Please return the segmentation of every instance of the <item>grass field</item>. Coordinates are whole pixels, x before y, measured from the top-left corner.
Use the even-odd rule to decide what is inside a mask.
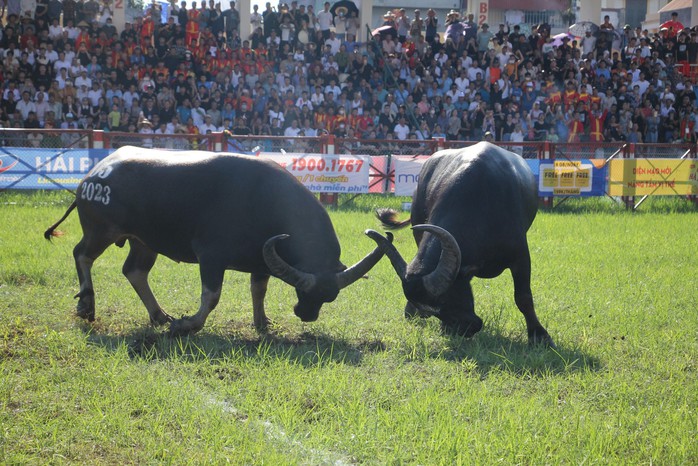
[[[682,200],[651,199],[636,213],[628,213],[608,200],[569,202],[552,212],[540,213],[529,234],[533,266],[533,290],[539,317],[557,344],[557,350],[527,346],[524,321],[515,306],[510,275],[473,282],[477,310],[486,328],[471,340],[442,334],[436,319],[408,321],[401,316],[404,302],[398,280],[387,259],[380,262],[366,279],[346,288],[335,302],[324,306],[317,323],[304,324],[293,315],[294,290],[277,280],[271,280],[266,311],[276,324],[263,336],[253,330],[248,275],[228,272],[222,299],[200,334],[176,340],[149,326],[147,313],[120,270],[127,251],[112,247],[94,265],[98,318],[92,326],[73,316],[77,283],[71,250],[82,234],[75,212],[62,226],[67,235],[48,243],[42,232],[60,217],[71,199],[70,194],[2,194],[0,198],[0,464],[262,464],[277,465],[418,464],[422,465],[565,464],[698,465],[698,209]],[[152,287],[166,311],[176,316],[195,313],[200,293],[197,267],[160,258],[152,273]],[[399,206],[401,199],[366,196],[330,213],[343,246],[343,262],[352,264],[375,245],[361,233],[367,228],[380,229],[370,212],[376,206]],[[396,232],[397,248],[409,259],[416,251],[408,231]]]

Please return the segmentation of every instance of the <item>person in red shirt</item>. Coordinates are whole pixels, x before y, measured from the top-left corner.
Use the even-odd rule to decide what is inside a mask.
[[[187,11],[188,17],[185,29],[185,45],[189,46],[194,38],[198,40],[199,32],[200,34],[199,21],[198,21],[201,11],[197,7],[197,2],[193,1],[191,9]]]
[[[567,111],[570,109],[575,107],[579,99],[579,94],[575,86],[574,82],[570,80],[566,84],[566,88],[562,96],[564,106],[564,110]]]
[[[597,142],[604,142],[604,137],[603,133],[605,120],[607,116],[607,110],[601,111],[598,104],[592,104],[592,107],[588,114],[589,128],[589,133],[590,141]]]
[[[680,32],[684,29],[684,25],[678,20],[678,12],[671,12],[671,19],[665,22],[660,25],[660,29],[665,28],[667,29],[667,35],[670,39],[674,37]]]
[[[569,130],[568,143],[579,143],[581,135],[584,134],[584,125],[580,117],[580,113],[575,112],[572,119],[571,118],[568,124]]]
[[[140,44],[145,50],[148,45],[154,45],[155,20],[151,17],[155,14],[151,9],[150,13],[146,15],[145,19],[143,21],[140,31]]]

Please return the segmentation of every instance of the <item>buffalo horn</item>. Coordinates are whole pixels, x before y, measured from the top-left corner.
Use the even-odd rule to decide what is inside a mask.
[[[282,259],[278,254],[275,248],[276,241],[286,239],[290,236],[286,234],[281,234],[268,239],[265,243],[263,249],[263,256],[266,263],[269,268],[274,275],[286,283],[304,292],[309,292],[313,287],[317,280],[314,274],[303,272],[291,266]]]
[[[449,288],[459,272],[461,259],[461,255],[459,247],[455,239],[449,232],[442,228],[435,225],[425,225],[416,225],[411,228],[416,231],[425,231],[430,233],[437,237],[440,241],[442,250],[437,267],[430,273],[422,277],[425,290],[433,297],[439,297]]]
[[[367,230],[365,234],[375,241],[379,246],[383,246],[384,250],[395,270],[401,280],[405,279],[407,265],[405,261],[392,243],[392,234],[388,232],[386,234],[388,238],[373,230]]]
[[[371,232],[377,235],[383,240],[372,252],[367,255],[360,261],[351,267],[342,272],[336,274],[338,288],[342,289],[350,285],[365,275],[368,271],[372,269],[383,256],[392,246],[393,235],[387,232],[388,239],[383,238],[380,234],[372,230],[366,230],[365,235],[373,238]]]

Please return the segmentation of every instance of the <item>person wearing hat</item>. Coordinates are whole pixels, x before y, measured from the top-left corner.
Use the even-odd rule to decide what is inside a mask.
[[[490,43],[495,36],[489,29],[489,25],[486,23],[481,24],[481,30],[477,33],[476,38],[479,56],[483,58],[485,54],[489,48]]]
[[[445,34],[446,40],[450,40],[457,48],[460,42],[464,39],[464,24],[460,20],[460,13],[455,10],[451,10],[447,15],[445,23],[446,25],[446,29]]]
[[[421,34],[424,28],[424,21],[421,17],[421,13],[419,9],[414,9],[414,16],[411,22],[409,31],[411,37],[413,41],[416,41]]]

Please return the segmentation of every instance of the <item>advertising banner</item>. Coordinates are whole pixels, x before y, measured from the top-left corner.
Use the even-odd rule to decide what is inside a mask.
[[[291,173],[312,192],[325,193],[369,193],[369,177],[370,157],[362,155],[343,155],[287,153],[280,154],[263,152],[258,156],[274,161]]]
[[[697,164],[696,159],[618,159],[611,161],[609,179],[609,194],[613,196],[662,195],[698,195]]]
[[[76,189],[79,183],[92,166],[108,155],[110,151],[106,149],[70,149],[62,150],[34,148],[28,149],[16,148],[10,150],[0,149],[0,189]]]
[[[539,195],[544,196],[602,196],[605,192],[606,177],[607,169],[604,160],[584,159],[586,160],[544,160],[539,163]]]
[[[419,180],[419,175],[423,164],[430,156],[419,156],[415,157],[401,156],[394,156],[392,159],[394,169],[395,183],[395,195],[400,196],[412,196]]]
[[[393,156],[392,161],[394,169],[395,190],[394,193],[399,196],[411,196],[416,188],[419,180],[419,175],[423,164],[430,156],[418,156],[414,157],[406,156]],[[538,182],[539,176],[539,160],[535,159],[526,159],[526,162],[536,178],[536,182]],[[601,194],[604,194],[602,189]]]

